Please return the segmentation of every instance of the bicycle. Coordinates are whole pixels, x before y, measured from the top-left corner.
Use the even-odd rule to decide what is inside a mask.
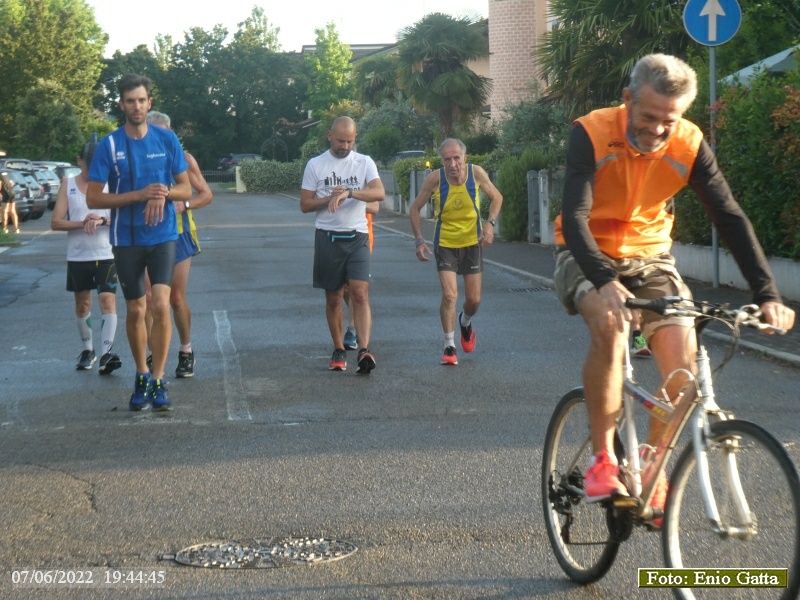
[[[760,312],[754,304],[731,310],[725,305],[668,297],[652,300],[630,298],[626,304],[629,308],[694,318],[697,343],[697,376],[681,368],[668,376],[656,396],[635,383],[629,348],[625,351],[622,407],[617,422],[614,447],[620,467],[620,477],[630,494],[595,503],[586,503],[583,482],[592,454],[587,413],[582,386],[569,391],[558,403],[547,428],[542,461],[542,498],[547,534],[559,565],[571,579],[584,585],[601,579],[613,564],[621,543],[628,539],[636,525],[657,531],[654,520],[662,517],[662,548],[667,568],[788,568],[787,588],[759,588],[758,597],[796,598],[800,589],[800,476],[784,446],[762,427],[740,419],[719,407],[714,396],[710,358],[701,340],[702,330],[713,321],[725,323],[732,331],[734,342],[715,374],[733,357],[741,327],[771,328],[759,320]],[[677,445],[684,428],[690,422],[691,441],[675,461],[663,515],[648,506],[656,484]],[[637,404],[667,425],[658,448],[638,444],[634,409]],[[753,588],[685,588],[672,588],[678,598],[713,597],[730,598],[739,593],[753,594]],[[666,388],[680,390],[674,398],[667,397]]]

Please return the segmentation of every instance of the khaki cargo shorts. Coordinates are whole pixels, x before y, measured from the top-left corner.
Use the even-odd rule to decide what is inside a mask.
[[[646,258],[613,259],[605,256],[607,262],[616,270],[622,282],[637,280],[640,285],[631,291],[635,297],[646,299],[652,299],[668,296],[679,296],[686,299],[692,299],[691,292],[684,282],[675,268],[675,258],[668,253]],[[569,250],[559,247],[556,251],[556,263],[554,275],[554,285],[559,299],[568,314],[572,315],[579,314],[581,302],[595,287],[587,278]],[[694,319],[686,317],[663,316],[651,311],[643,310],[640,317],[640,327],[647,340],[656,330],[666,325],[693,326]]]

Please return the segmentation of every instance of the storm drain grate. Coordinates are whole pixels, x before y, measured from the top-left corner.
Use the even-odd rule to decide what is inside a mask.
[[[338,560],[353,554],[358,548],[349,542],[322,538],[302,537],[291,537],[277,540],[253,540],[253,545],[236,542],[212,542],[195,545],[184,549],[173,555],[161,555],[159,559],[172,559],[179,563],[196,567],[225,569],[260,568],[274,568],[313,564]]]
[[[532,292],[547,291],[551,291],[551,288],[539,286],[534,287],[516,288],[509,288],[508,291],[513,292],[521,292],[525,293]]]

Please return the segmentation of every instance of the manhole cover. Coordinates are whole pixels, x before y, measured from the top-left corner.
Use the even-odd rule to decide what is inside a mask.
[[[293,537],[276,540],[253,540],[253,544],[246,544],[238,542],[214,542],[199,544],[184,549],[172,556],[164,555],[160,558],[174,558],[175,561],[189,566],[225,569],[254,568],[274,568],[334,561],[349,556],[357,550],[356,546],[348,542],[323,538],[301,537]]]

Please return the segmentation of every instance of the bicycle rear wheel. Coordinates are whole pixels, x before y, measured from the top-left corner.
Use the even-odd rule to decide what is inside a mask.
[[[583,477],[592,457],[588,417],[582,388],[576,388],[564,396],[558,404],[552,416],[547,430],[543,452],[542,473],[542,499],[545,523],[549,539],[558,562],[567,575],[574,581],[584,584],[596,581],[603,577],[614,563],[620,543],[611,539],[607,522],[607,509],[598,504],[586,503],[583,494]]]
[[[698,598],[708,599],[753,598],[795,599],[800,589],[800,480],[797,469],[782,444],[761,427],[747,421],[733,420],[712,424],[707,456],[712,487],[723,527],[746,527],[735,508],[725,465],[734,461],[744,495],[755,524],[752,536],[748,539],[731,536],[724,537],[712,531],[706,513],[696,469],[696,459],[692,445],[686,448],[676,463],[672,477],[665,511],[662,542],[666,565],[673,568],[751,569],[788,568],[789,584],[787,588],[754,588],[712,587],[674,588],[675,596],[685,599]]]

